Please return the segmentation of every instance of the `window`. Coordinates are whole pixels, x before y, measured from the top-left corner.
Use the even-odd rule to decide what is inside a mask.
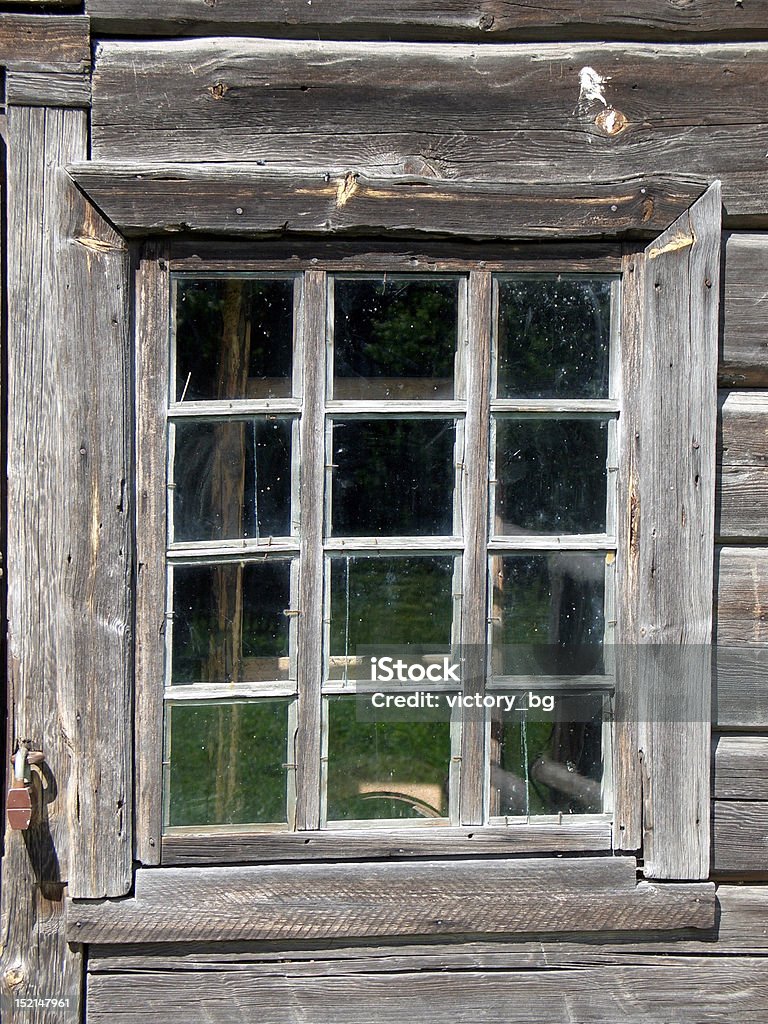
[[[432,826],[608,823],[612,808],[611,723],[620,359],[621,288],[618,258],[593,260],[586,270],[480,269],[477,263],[454,260],[450,270],[392,271],[370,256],[359,269],[246,269],[237,265],[170,275],[167,431],[167,534],[165,599],[163,824],[165,833]]]

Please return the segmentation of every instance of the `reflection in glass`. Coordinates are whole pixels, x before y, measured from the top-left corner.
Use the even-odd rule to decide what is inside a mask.
[[[333,449],[332,528],[335,536],[376,536],[452,535],[453,513],[455,421],[450,419],[420,419],[333,420]]]
[[[169,798],[166,814],[169,826],[287,822],[286,775],[289,700],[280,699],[262,699],[256,702],[196,705],[183,704],[171,705],[166,708],[169,724]]]
[[[284,611],[290,607],[290,559],[271,559],[255,563],[228,562],[212,565],[186,565],[173,567],[173,605],[172,680],[173,684],[253,682],[286,679],[289,675],[289,620]]]
[[[607,279],[525,279],[517,278],[499,281],[498,368],[497,397],[536,398],[601,398],[608,396],[611,284]]]
[[[417,280],[394,276],[384,276],[377,279],[335,279],[334,288],[334,399],[420,399],[453,397],[453,375],[457,333],[458,293],[457,280]]]
[[[284,397],[291,395],[293,320],[293,279],[260,279],[239,277],[191,280],[182,278],[176,281],[175,322],[175,401]]]
[[[350,820],[445,817],[448,812],[448,778],[451,753],[450,726],[449,722],[362,722],[357,720],[355,697],[330,697],[328,701],[328,763],[327,820]]]
[[[440,556],[384,557],[340,556],[332,558],[331,587],[331,654],[353,653],[358,645],[425,645],[437,650],[449,651],[451,639],[453,558]]]
[[[540,674],[566,675],[602,672],[602,650],[605,628],[605,570],[607,556],[602,553],[554,551],[549,553],[495,555],[491,556],[493,643],[493,670],[495,675],[522,674]]]
[[[174,541],[202,541],[291,535],[291,420],[272,417],[261,417],[247,420],[225,421],[178,421],[175,426],[173,511]]]
[[[496,489],[494,533],[500,535],[535,533],[602,533],[606,531],[608,421],[604,419],[519,419],[498,416],[496,420]]]
[[[490,745],[491,757],[491,815],[532,815],[562,813],[592,813],[603,811],[602,779],[603,771],[603,709],[608,698],[603,694],[586,692],[578,694],[556,693],[553,712],[549,715],[500,710],[492,712]],[[519,695],[524,703],[526,695]]]

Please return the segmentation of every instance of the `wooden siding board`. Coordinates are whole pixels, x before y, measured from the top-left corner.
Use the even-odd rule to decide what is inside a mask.
[[[146,0],[86,0],[86,10],[97,29],[136,34],[139,24],[141,33],[209,35],[214,28],[226,34],[314,35],[320,33],[329,38],[471,39],[476,40],[619,39],[712,40],[765,38],[768,21],[768,4],[763,0],[734,4],[732,0],[693,0],[683,6],[664,0],[642,0],[629,9],[595,0],[553,0],[544,5],[538,0],[522,0],[513,4],[498,0],[400,0],[384,6],[376,0],[339,0],[311,5],[304,0],[262,0],[256,11],[251,0],[167,0],[161,7]]]
[[[424,1019],[436,1024],[454,1024],[458,1007],[482,1024],[530,1024],[534,1020],[552,1024],[603,1024],[607,1021],[648,1024],[674,1020],[676,1024],[726,1024],[734,1019],[758,1020],[768,1015],[768,984],[762,958],[736,957],[724,960],[702,957],[670,957],[662,963],[546,969],[448,972],[438,970],[396,974],[362,974],[331,978],[256,978],[246,970],[224,970],[213,977],[209,971],[157,972],[91,976],[89,984],[89,1021],[93,1024],[104,1022],[139,1021],[159,1013],[168,1024],[191,1024],[265,1018],[272,1024],[296,1024],[310,1020],[316,1024],[401,1024],[402,1020]]]
[[[712,868],[714,874],[734,874],[746,877],[755,874],[762,876],[768,875],[768,802],[750,801],[715,800],[713,804],[713,859]]]
[[[64,72],[42,72],[8,71],[6,75],[6,105],[18,105],[89,108],[91,99],[90,76],[82,74],[72,74]]]
[[[577,927],[626,929],[641,928],[711,927],[714,922],[714,887],[709,883],[663,886],[646,882],[636,883],[634,857],[506,860],[423,861],[416,863],[285,865],[251,867],[146,869],[137,873],[135,899],[106,903],[76,901],[68,904],[67,929],[71,941],[88,943],[177,941],[322,939],[339,937],[362,938],[408,935],[533,932],[544,930],[571,931]]]
[[[717,504],[716,531],[720,538],[760,539],[768,537],[768,392],[721,392],[718,459],[719,483]]]
[[[721,382],[739,387],[768,387],[768,312],[764,298],[768,292],[768,234],[746,232],[727,234],[725,241],[723,323],[720,371]]]
[[[713,778],[713,797],[721,799],[768,801],[768,736],[734,736],[718,736],[713,744],[714,769]]]
[[[18,70],[84,72],[90,67],[90,38],[88,17],[76,15],[45,15],[0,13],[0,65]]]

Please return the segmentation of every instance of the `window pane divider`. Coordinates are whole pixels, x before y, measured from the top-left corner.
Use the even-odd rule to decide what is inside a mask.
[[[284,538],[260,538],[243,541],[238,540],[204,543],[180,543],[171,545],[167,552],[168,560],[178,563],[204,561],[215,559],[219,561],[236,561],[262,556],[284,554],[298,554],[300,546],[298,539]]]
[[[363,552],[367,554],[378,551],[392,553],[415,551],[419,553],[448,553],[452,551],[461,551],[465,545],[463,539],[455,536],[426,536],[422,537],[348,537],[328,538],[325,542],[325,550],[329,552],[343,551],[350,553]]]
[[[598,690],[611,691],[615,689],[615,680],[612,675],[561,676],[532,675],[505,675],[491,677],[488,681],[487,690],[516,690],[525,689],[567,691],[591,691]]]
[[[589,550],[599,551],[610,550],[617,548],[617,542],[615,537],[607,534],[553,535],[542,536],[533,534],[511,534],[495,536],[491,539],[488,545],[489,552],[503,552],[521,550],[539,551],[562,550],[566,551]]]
[[[297,691],[296,683],[286,679],[286,681],[250,682],[244,681],[233,684],[223,683],[216,684],[200,683],[167,685],[164,693],[166,704],[178,703],[215,701],[216,702],[230,702],[234,700],[270,697],[294,697]]]
[[[301,411],[301,402],[296,398],[250,399],[205,401],[199,401],[170,404],[167,415],[172,419],[185,418],[218,419],[240,418],[253,415],[299,415]]]
[[[581,415],[599,414],[604,415],[618,414],[620,410],[620,403],[613,399],[575,399],[571,400],[551,399],[493,399],[491,403],[491,411],[497,413],[540,413],[550,415],[568,414]]]
[[[327,412],[337,414],[342,413],[346,416],[363,415],[367,418],[388,418],[395,416],[406,417],[410,415],[416,416],[420,419],[430,416],[450,416],[463,415],[467,404],[462,400],[350,400],[329,400],[327,404]]]

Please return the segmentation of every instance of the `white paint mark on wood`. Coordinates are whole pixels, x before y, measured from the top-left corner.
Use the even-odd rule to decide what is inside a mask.
[[[596,70],[589,66],[584,66],[579,73],[579,81],[580,89],[578,107],[579,111],[587,111],[592,102],[598,102],[608,108],[608,104],[604,94],[604,86],[609,79],[599,74]]]

